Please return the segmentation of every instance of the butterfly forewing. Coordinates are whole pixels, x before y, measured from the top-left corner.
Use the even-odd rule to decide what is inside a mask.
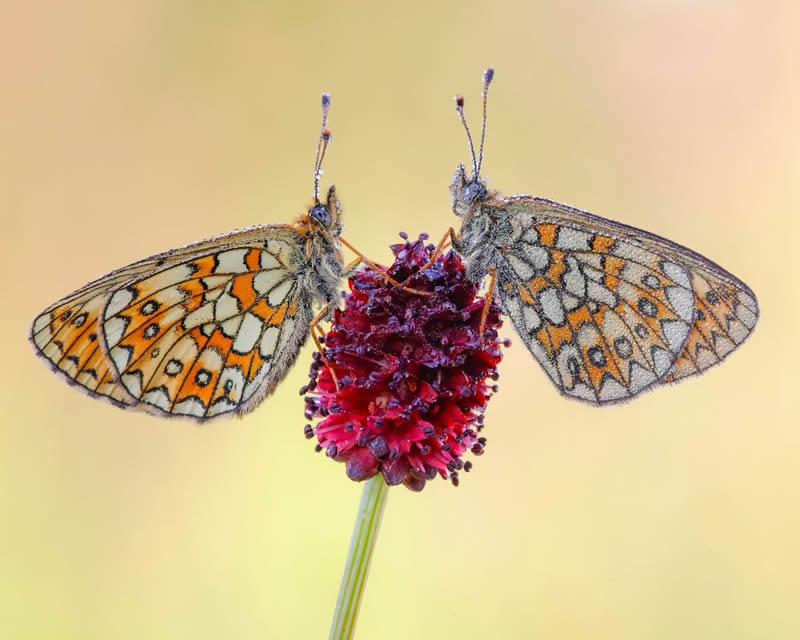
[[[498,294],[523,341],[562,393],[597,405],[627,400],[655,384],[676,381],[716,365],[748,337],[759,314],[754,295],[744,284],[700,255],[655,235],[540,198],[517,197],[489,202],[491,208],[502,210],[515,227],[515,240],[497,251]]]
[[[295,358],[310,329],[312,299],[297,282],[304,263],[302,233],[284,226],[266,226],[227,235],[145,260],[115,272],[54,305],[34,321],[31,338],[40,356],[71,382],[96,395],[104,396],[124,405],[162,415],[177,415],[203,419],[251,410],[273,390]]]

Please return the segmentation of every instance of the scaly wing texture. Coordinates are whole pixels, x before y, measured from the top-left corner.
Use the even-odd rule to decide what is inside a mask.
[[[695,294],[696,317],[685,348],[671,370],[661,382],[668,383],[677,382],[688,377],[700,374],[723,361],[727,356],[747,339],[755,326],[759,313],[757,301],[752,291],[732,284],[713,273],[699,268],[693,268],[692,273],[692,281]]]
[[[129,396],[118,382],[111,363],[105,354],[102,344],[102,323],[100,319],[105,304],[110,294],[141,272],[137,265],[132,265],[129,273],[124,270],[111,274],[82,288],[48,308],[35,319],[30,329],[30,340],[37,354],[63,379],[92,396],[107,400],[118,406],[133,407],[138,402]],[[142,271],[146,271],[150,268],[142,266]]]
[[[754,293],[738,279],[698,254],[658,236],[546,200],[521,196],[493,203],[502,208],[524,228],[518,240],[498,255],[499,296],[523,341],[564,395],[594,404],[616,403],[628,399],[657,384],[676,381],[702,372],[720,362],[749,336],[759,315]]]
[[[33,323],[30,338],[37,351],[63,378],[95,396],[106,398],[121,406],[168,416],[186,416],[199,420],[252,410],[283,378],[309,332],[311,300],[298,283],[297,274],[303,263],[301,235],[286,227],[266,226],[223,236],[133,264],[84,287],[43,312]]]

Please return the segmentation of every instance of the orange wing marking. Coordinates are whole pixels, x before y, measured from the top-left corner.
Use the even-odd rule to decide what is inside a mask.
[[[616,243],[616,241],[612,238],[604,236],[596,236],[592,242],[592,250],[597,253],[605,254],[609,253]]]
[[[553,224],[538,224],[534,226],[539,235],[540,244],[550,247],[555,245],[556,234],[559,227],[559,225]]]

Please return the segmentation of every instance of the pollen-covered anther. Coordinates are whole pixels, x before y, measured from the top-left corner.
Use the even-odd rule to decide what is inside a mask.
[[[499,305],[493,301],[486,318],[483,340],[479,334],[486,300],[479,297],[476,285],[467,280],[461,258],[453,252],[443,255],[427,270],[419,272],[433,254],[434,246],[425,244],[427,234],[412,243],[401,233],[404,243],[392,246],[396,261],[386,272],[410,289],[433,292],[430,297],[392,286],[372,270],[362,269],[352,278],[343,311],[336,311],[321,354],[315,352],[309,376],[311,382],[303,388],[306,417],[321,419],[315,428],[308,424],[303,430],[307,438],[317,437],[317,450],[346,465],[347,477],[358,482],[381,473],[386,483],[418,491],[438,475],[458,486],[460,470],[469,471],[473,464],[462,459],[467,452],[482,455],[486,439],[477,435],[484,427],[483,411],[489,398],[497,391],[497,366],[502,356],[497,331],[501,324]]]

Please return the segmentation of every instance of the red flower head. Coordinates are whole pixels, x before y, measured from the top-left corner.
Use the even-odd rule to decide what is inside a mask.
[[[461,259],[454,251],[440,257],[429,269],[419,272],[433,254],[433,245],[425,246],[425,233],[412,244],[404,233],[400,235],[407,242],[390,247],[397,258],[387,273],[410,288],[434,293],[430,297],[395,288],[373,270],[361,269],[351,280],[343,311],[336,311],[323,354],[315,353],[308,385],[300,391],[306,395],[306,419],[323,418],[316,428],[306,424],[305,437],[318,439],[317,450],[325,448],[328,456],[345,463],[348,477],[359,482],[381,472],[388,485],[403,484],[416,492],[438,474],[458,485],[458,471],[469,471],[473,463],[461,461],[467,451],[480,456],[487,441],[478,434],[483,428],[485,404],[498,387],[486,381],[498,379],[496,367],[502,357],[496,329],[501,325],[499,305],[492,301],[486,322],[483,348],[479,333],[485,300],[477,296],[477,286],[466,279]]]

